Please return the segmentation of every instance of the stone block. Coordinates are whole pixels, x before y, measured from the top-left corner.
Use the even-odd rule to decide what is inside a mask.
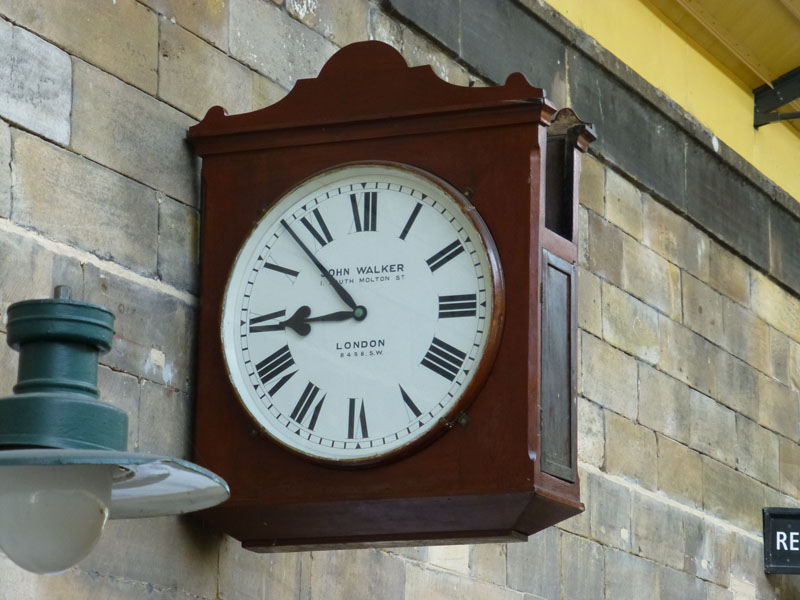
[[[761,531],[757,537],[746,536],[738,533],[734,534],[730,573],[731,582],[729,587],[734,591],[735,600],[742,598],[752,597],[762,600],[777,598],[792,598],[792,595],[784,596],[776,589],[777,579],[772,576],[768,577],[764,572],[763,551],[763,542],[759,539]]]
[[[644,216],[643,241],[646,245],[671,262],[699,278],[704,280],[708,278],[710,267],[710,247],[711,243],[707,235],[699,230],[682,216],[653,199],[647,194],[643,194],[643,212]]]
[[[71,149],[95,161],[190,205],[196,205],[198,200],[199,161],[194,157],[186,143],[187,130],[195,121],[173,108],[103,72],[81,61],[75,61],[72,121]]]
[[[800,445],[793,441],[781,437],[779,440],[779,489],[788,495],[796,497],[800,496]]]
[[[601,475],[595,475],[585,481],[589,489],[588,510],[591,526],[591,536],[602,544],[625,550],[631,550],[631,495],[629,489],[606,478]]]
[[[737,445],[736,468],[755,479],[773,487],[779,487],[779,440],[783,439],[749,419],[741,415],[736,415],[736,427]]]
[[[350,0],[346,3],[317,2],[313,0],[285,0],[285,7],[291,15],[312,29],[316,30],[338,46],[343,46],[366,39],[365,34],[368,28],[370,6],[367,0]]]
[[[154,287],[148,286],[99,269],[89,263],[85,266],[86,300],[103,305],[115,312],[116,316],[114,343],[110,352],[101,357],[101,363],[142,378],[178,389],[187,390],[193,366],[192,361],[194,330],[194,309],[183,300]]]
[[[509,544],[507,552],[508,576],[507,581],[510,588],[545,598],[561,598],[561,543],[562,533],[558,528],[550,527],[529,537],[528,542]]]
[[[409,66],[420,66],[429,65],[439,78],[452,84],[465,86],[469,85],[470,77],[463,67],[457,63],[426,37],[407,27],[402,27],[402,53]]]
[[[249,69],[183,28],[162,19],[160,31],[159,72],[159,98],[197,119],[202,119],[211,106],[220,105],[230,114],[250,112],[252,103],[253,76]]]
[[[770,333],[769,328],[765,322],[754,315],[751,311],[736,303],[726,299],[723,304],[724,338],[722,345],[732,353],[761,371],[767,373],[771,370],[770,347]]]
[[[662,568],[659,574],[659,600],[707,600],[706,583],[702,580],[694,577],[684,572],[668,568]]]
[[[606,412],[606,469],[608,473],[622,476],[636,481],[646,488],[653,489],[657,488],[657,471],[656,467],[657,453],[656,439],[654,432],[631,421],[610,412]]]
[[[776,204],[772,204],[770,208],[769,218],[770,228],[770,273],[796,292],[800,292],[800,263],[793,258],[800,255],[800,220]]]
[[[758,420],[759,408],[759,382],[760,374],[749,365],[737,358],[725,352],[720,352],[718,356],[718,375],[717,380],[718,388],[718,400],[730,408],[754,420]]]
[[[370,9],[369,39],[381,41],[390,45],[394,48],[401,51],[403,43],[403,29],[397,20],[387,15],[380,7],[372,6]],[[424,6],[429,6],[426,2]],[[414,2],[415,5],[419,3]]]
[[[180,589],[189,595],[205,598],[215,598],[217,593],[220,535],[201,525],[198,520],[188,517],[158,517],[160,518],[113,520],[108,522],[98,544],[88,557],[79,566],[89,573],[137,582],[144,582],[158,589]]]
[[[629,181],[615,171],[609,169],[606,174],[605,185],[605,217],[621,229],[638,240],[642,240],[643,228],[642,192]]]
[[[746,306],[750,304],[750,268],[746,263],[716,242],[710,241],[708,282],[713,288],[735,301]]]
[[[158,212],[155,194],[152,190],[95,163],[22,132],[15,132],[13,138],[15,181],[13,191],[14,203],[11,218],[23,226],[36,229],[48,236],[114,261],[146,275],[155,274]]]
[[[659,570],[656,564],[646,559],[610,548],[605,548],[605,597],[609,599],[617,599],[637,597],[644,593],[654,595],[659,586]]]
[[[337,50],[336,46],[322,36],[298,22],[277,7],[259,0],[232,0],[230,4],[230,51],[233,56],[289,90],[298,79],[316,77],[327,59]]]
[[[763,485],[742,473],[736,471],[709,457],[703,456],[703,507],[705,512],[716,516],[748,531],[760,531],[762,525],[761,510],[764,506],[765,496]]]
[[[789,380],[788,385],[794,390],[800,390],[800,345],[792,340],[789,346],[788,377]]]
[[[52,297],[53,290],[56,285],[67,285],[71,287],[75,299],[83,299],[84,292],[83,275],[80,261],[75,257],[55,253],[50,244],[46,246],[31,233],[20,230],[9,230],[0,222],[0,299],[0,327],[5,332],[5,317],[8,305],[23,300]]]
[[[188,393],[144,380],[142,384],[139,414],[139,432],[138,447],[141,452],[171,456],[187,459],[191,459],[192,403]]]
[[[752,270],[751,275],[751,306],[754,312],[762,319],[794,340],[800,342],[800,301],[759,272]]]
[[[98,369],[98,387],[101,401],[115,406],[125,411],[128,416],[128,451],[138,451],[139,429],[140,386],[136,377],[100,365]]]
[[[476,544],[470,547],[469,556],[469,575],[476,579],[500,586],[506,586],[507,570],[507,546],[504,544]]]
[[[461,8],[456,4],[445,2],[419,2],[415,0],[390,0],[389,4],[393,10],[425,30],[430,36],[457,54],[461,51],[460,40],[460,16]]]
[[[229,3],[222,0],[141,0],[141,2],[157,13],[166,17],[171,23],[176,23],[224,51],[228,49]]]
[[[625,235],[621,230],[592,212],[588,210],[587,241],[584,245],[588,252],[588,267],[594,274],[603,278],[618,286],[622,285],[623,249],[623,239]]]
[[[8,125],[4,121],[0,120],[0,218],[9,218],[11,213],[11,187],[12,183],[11,174],[11,133]]]
[[[155,94],[157,88],[158,46],[158,24],[156,15],[135,0],[117,0],[113,2],[91,2],[69,1],[40,3],[36,2],[19,2],[15,0],[0,0],[0,12],[15,22],[47,39],[68,52],[87,61],[125,81],[151,94]]]
[[[465,544],[449,545],[433,546],[428,549],[427,563],[442,569],[459,573],[465,575],[469,575],[470,551],[470,546]]]
[[[69,56],[63,51],[25,30],[0,20],[0,45],[3,49],[4,60],[0,61],[0,117],[62,145],[69,144],[72,76],[72,66]],[[0,1],[0,12],[7,14],[6,10],[11,7],[44,11],[46,5],[13,2],[13,0]],[[0,134],[8,141],[8,128],[4,125]],[[0,190],[0,212],[3,207],[3,196]],[[3,161],[3,165],[6,170],[9,161]]]
[[[632,494],[631,542],[632,552],[661,564],[678,569],[683,569],[684,557],[685,536],[682,512],[673,506],[641,494]]]
[[[605,425],[602,409],[590,401],[579,397],[578,402],[578,455],[580,461],[602,468],[605,461]]]
[[[722,360],[721,356],[724,352],[697,334],[661,314],[659,320],[659,339],[661,344],[660,357],[658,368],[664,372],[712,397],[717,397],[719,387],[718,376],[719,366]]]
[[[225,536],[222,542],[219,557],[219,600],[261,599],[266,598],[273,600],[297,600],[301,582],[301,572],[303,567],[308,567],[309,555],[304,553],[255,553],[243,548],[238,540]]]
[[[562,537],[562,563],[565,567],[562,575],[563,597],[572,600],[596,600],[600,592],[604,587],[605,574],[604,561],[604,551],[602,546],[584,538],[564,533]]]
[[[164,281],[181,289],[195,291],[197,286],[197,275],[199,256],[199,216],[197,210],[164,196],[159,196],[158,275]]]
[[[622,276],[621,287],[646,303],[656,308],[675,320],[680,320],[682,312],[681,303],[681,282],[680,269],[667,261],[645,246],[628,236],[623,236],[622,253]]]
[[[655,111],[653,107],[593,59],[577,48],[570,48],[567,53],[569,98],[567,105],[573,107],[581,119],[594,123],[598,139],[592,146],[593,152],[621,167],[645,188],[652,190],[658,196],[669,199],[680,212],[685,207],[685,150],[688,140],[687,134],[661,112]]]
[[[605,340],[620,349],[639,358],[644,361],[653,364],[658,363],[660,348],[659,337],[658,314],[656,310],[610,284],[604,283],[602,287],[602,310],[603,336]]]
[[[395,556],[373,549],[348,551],[323,551],[310,553],[307,564],[303,564],[299,597],[306,598],[324,597],[333,600],[364,600],[381,597],[401,600],[403,596],[405,573],[404,562]],[[371,577],[365,577],[364,573],[370,573]]]
[[[706,583],[706,600],[736,600],[732,590],[709,583]]]
[[[770,327],[768,332],[769,336],[769,361],[767,374],[787,386],[791,385],[791,378],[790,371],[792,350],[791,346],[796,343],[782,333]]]
[[[637,411],[637,367],[634,359],[589,334],[581,332],[580,344],[581,354],[580,388],[579,393],[602,406],[629,418],[635,418]]]
[[[686,274],[682,279],[683,303],[683,322],[691,329],[714,343],[721,344],[726,340],[723,330],[723,296],[718,293],[708,286],[690,275]],[[735,326],[732,322],[731,327]]]
[[[580,500],[585,505],[586,510],[570,518],[558,523],[556,526],[564,531],[569,532],[582,537],[591,537],[591,523],[590,519],[591,497],[591,490],[594,486],[589,482],[597,475],[586,471],[583,467],[583,462],[579,460],[578,473],[581,484],[581,495]]]
[[[460,23],[461,43],[460,55],[465,62],[473,67],[480,74],[497,83],[503,83],[512,72],[522,72],[532,84],[547,90],[547,96],[558,106],[568,106],[566,88],[566,58],[564,41],[548,27],[516,4],[500,0],[461,0],[461,19]],[[504,35],[498,36],[497,31],[502,31]],[[424,29],[425,23],[418,23]]]
[[[396,589],[375,586],[372,590],[373,596],[364,591],[368,586],[363,582],[382,579],[381,574],[365,577],[363,572],[350,571],[358,582],[351,592],[355,595],[345,596],[331,596],[324,593],[318,597],[346,598],[350,600],[374,600],[375,598],[400,599],[418,598],[428,600],[461,600],[465,598],[479,598],[483,600],[520,600],[522,596],[519,592],[448,572],[429,568],[409,561],[405,566],[405,583]],[[341,578],[341,572],[333,572],[330,577]],[[326,580],[324,590],[330,589],[330,580]]]
[[[60,600],[74,599],[91,600],[194,600],[198,597],[178,587],[163,588],[144,581],[135,581],[111,576],[101,575],[94,571],[84,572],[76,568],[53,577],[38,577],[34,595],[20,595],[19,588],[9,582],[14,590],[14,600],[34,600],[56,598]],[[8,581],[4,578],[4,587]]]
[[[601,216],[605,216],[605,202],[606,170],[605,166],[596,158],[588,154],[582,155],[579,194],[580,203],[584,206]]]
[[[658,431],[674,439],[684,443],[689,443],[692,422],[690,415],[690,388],[681,382],[644,364],[639,364],[639,403],[638,422],[653,430]]]
[[[578,263],[580,267],[587,268],[590,260],[589,243],[589,211],[582,206],[578,206],[578,236],[579,240],[578,245]]]
[[[736,466],[738,452],[737,441],[736,413],[709,397],[692,389],[690,400],[690,412],[692,423],[690,434],[690,446],[695,449],[732,467]]]
[[[601,282],[601,280],[583,267],[579,267],[578,272],[578,326],[583,329],[599,337],[602,337]]]
[[[257,110],[273,104],[284,98],[288,92],[278,84],[254,71],[252,72],[253,82],[253,97],[251,106],[251,110]]]
[[[718,238],[765,270],[769,268],[769,219],[764,216],[769,214],[771,201],[766,194],[746,180],[738,173],[695,141],[690,141],[687,146],[686,165],[686,186],[685,193],[687,214]]]
[[[729,585],[734,536],[731,532],[718,526],[706,519],[686,513],[684,520],[686,543],[684,554],[685,558],[683,570],[692,575],[712,582],[725,588]]]
[[[798,392],[762,375],[758,375],[758,382],[759,410],[757,421],[760,425],[777,432],[796,442],[800,440],[800,398]]]
[[[702,507],[703,481],[703,475],[701,455],[695,451],[682,444],[661,435],[657,435],[658,454],[657,465],[658,489],[668,495],[681,501],[698,507]]]

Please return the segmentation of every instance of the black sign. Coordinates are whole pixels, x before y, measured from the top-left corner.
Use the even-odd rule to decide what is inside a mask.
[[[800,509],[780,508],[763,508],[763,528],[765,573],[800,573]]]

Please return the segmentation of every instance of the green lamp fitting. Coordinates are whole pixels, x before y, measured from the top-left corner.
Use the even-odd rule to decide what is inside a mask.
[[[13,388],[14,395],[0,399],[0,447],[116,450],[124,452],[127,448],[128,419],[125,411],[100,401],[97,386],[98,354],[109,350],[113,339],[114,314],[102,306],[71,300],[69,287],[58,286],[52,299],[23,301],[11,305],[8,310],[7,339],[10,346],[19,351],[18,383]]]

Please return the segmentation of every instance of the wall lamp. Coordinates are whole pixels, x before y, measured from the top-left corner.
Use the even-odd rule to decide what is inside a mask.
[[[18,566],[38,574],[55,573],[68,569],[87,556],[98,540],[107,520],[172,515],[208,508],[227,500],[230,494],[227,483],[215,474],[192,463],[176,458],[127,452],[128,415],[122,410],[99,400],[97,385],[98,354],[110,350],[113,338],[114,314],[102,306],[71,300],[69,287],[57,286],[53,299],[21,301],[8,307],[7,343],[19,353],[18,379],[11,396],[0,398],[0,547]]]

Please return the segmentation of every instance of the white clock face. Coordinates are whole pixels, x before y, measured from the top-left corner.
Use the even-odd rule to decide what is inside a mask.
[[[229,375],[247,411],[268,434],[293,450],[317,459],[355,464],[378,460],[439,431],[475,393],[475,375],[481,361],[493,352],[492,322],[499,312],[494,295],[501,276],[490,255],[495,249],[482,222],[465,212],[466,202],[415,170],[383,165],[343,166],[310,179],[277,202],[255,228],[239,253],[226,290],[223,311],[222,339]]]

